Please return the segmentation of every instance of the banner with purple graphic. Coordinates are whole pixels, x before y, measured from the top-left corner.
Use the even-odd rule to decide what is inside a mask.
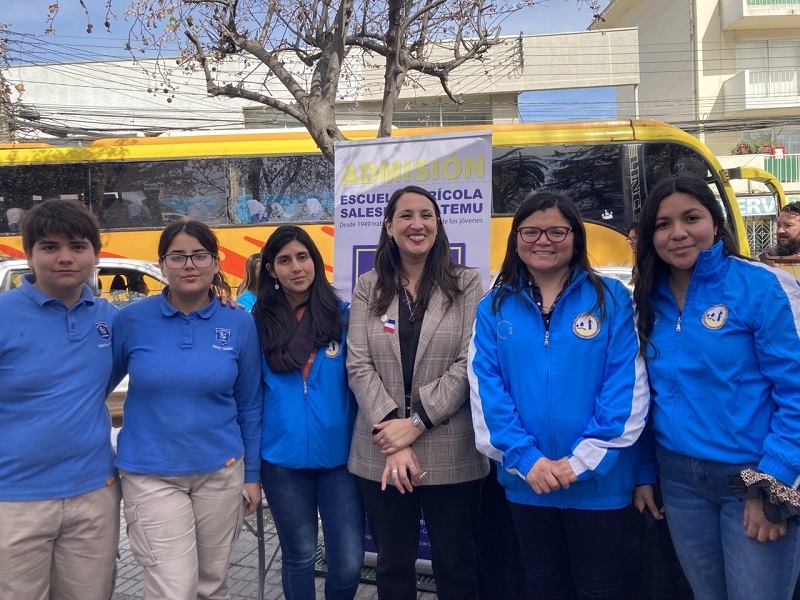
[[[429,190],[438,203],[454,257],[457,262],[477,269],[483,278],[484,288],[488,290],[492,177],[491,172],[492,157],[491,132],[480,131],[440,135],[418,136],[337,142],[335,146],[334,253],[334,285],[345,300],[349,300],[358,276],[373,268],[375,251],[383,224],[385,208],[393,191],[409,185],[415,185]]]

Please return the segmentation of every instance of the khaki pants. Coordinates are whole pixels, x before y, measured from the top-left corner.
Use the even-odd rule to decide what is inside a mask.
[[[229,600],[227,577],[232,546],[243,524],[243,497],[244,475],[243,462],[239,460],[231,466],[211,473],[187,476],[154,476],[121,471],[124,511],[131,548],[138,563],[144,568],[144,600]]]
[[[120,525],[119,516],[120,486],[117,482],[107,487],[67,499],[19,502],[0,502],[0,600],[109,600],[113,592]]]

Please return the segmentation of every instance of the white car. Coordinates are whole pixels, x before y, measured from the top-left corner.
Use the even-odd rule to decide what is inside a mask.
[[[105,298],[118,306],[147,295],[159,293],[167,283],[158,265],[147,261],[124,258],[100,258],[99,263],[88,283],[97,295]],[[4,292],[19,286],[23,275],[31,272],[26,259],[0,258],[0,293]],[[145,288],[145,293],[136,292]],[[145,287],[140,287],[143,283]]]

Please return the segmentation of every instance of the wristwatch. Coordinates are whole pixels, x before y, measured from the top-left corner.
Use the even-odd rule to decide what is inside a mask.
[[[418,414],[419,413],[413,413],[411,417],[411,424],[415,427],[424,431],[426,430],[426,426]]]

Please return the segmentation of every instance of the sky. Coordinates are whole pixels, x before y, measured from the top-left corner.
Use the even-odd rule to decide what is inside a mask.
[[[112,22],[112,33],[108,33],[103,25],[106,0],[85,0],[93,30],[90,35],[86,33],[87,18],[77,0],[58,0],[60,11],[54,23],[56,35],[44,35],[49,6],[56,0],[37,0],[13,1],[5,0],[0,21],[12,24],[11,31],[32,35],[27,40],[31,55],[37,52],[37,46],[42,46],[38,62],[97,60],[128,55],[122,50],[128,25],[122,21],[122,9],[130,0],[114,0],[119,19]],[[521,120],[526,121],[608,118],[616,117],[614,88],[592,88],[522,93],[519,99]],[[585,30],[592,21],[592,11],[577,0],[544,0],[536,6],[519,12],[503,24],[504,35],[557,33]]]

